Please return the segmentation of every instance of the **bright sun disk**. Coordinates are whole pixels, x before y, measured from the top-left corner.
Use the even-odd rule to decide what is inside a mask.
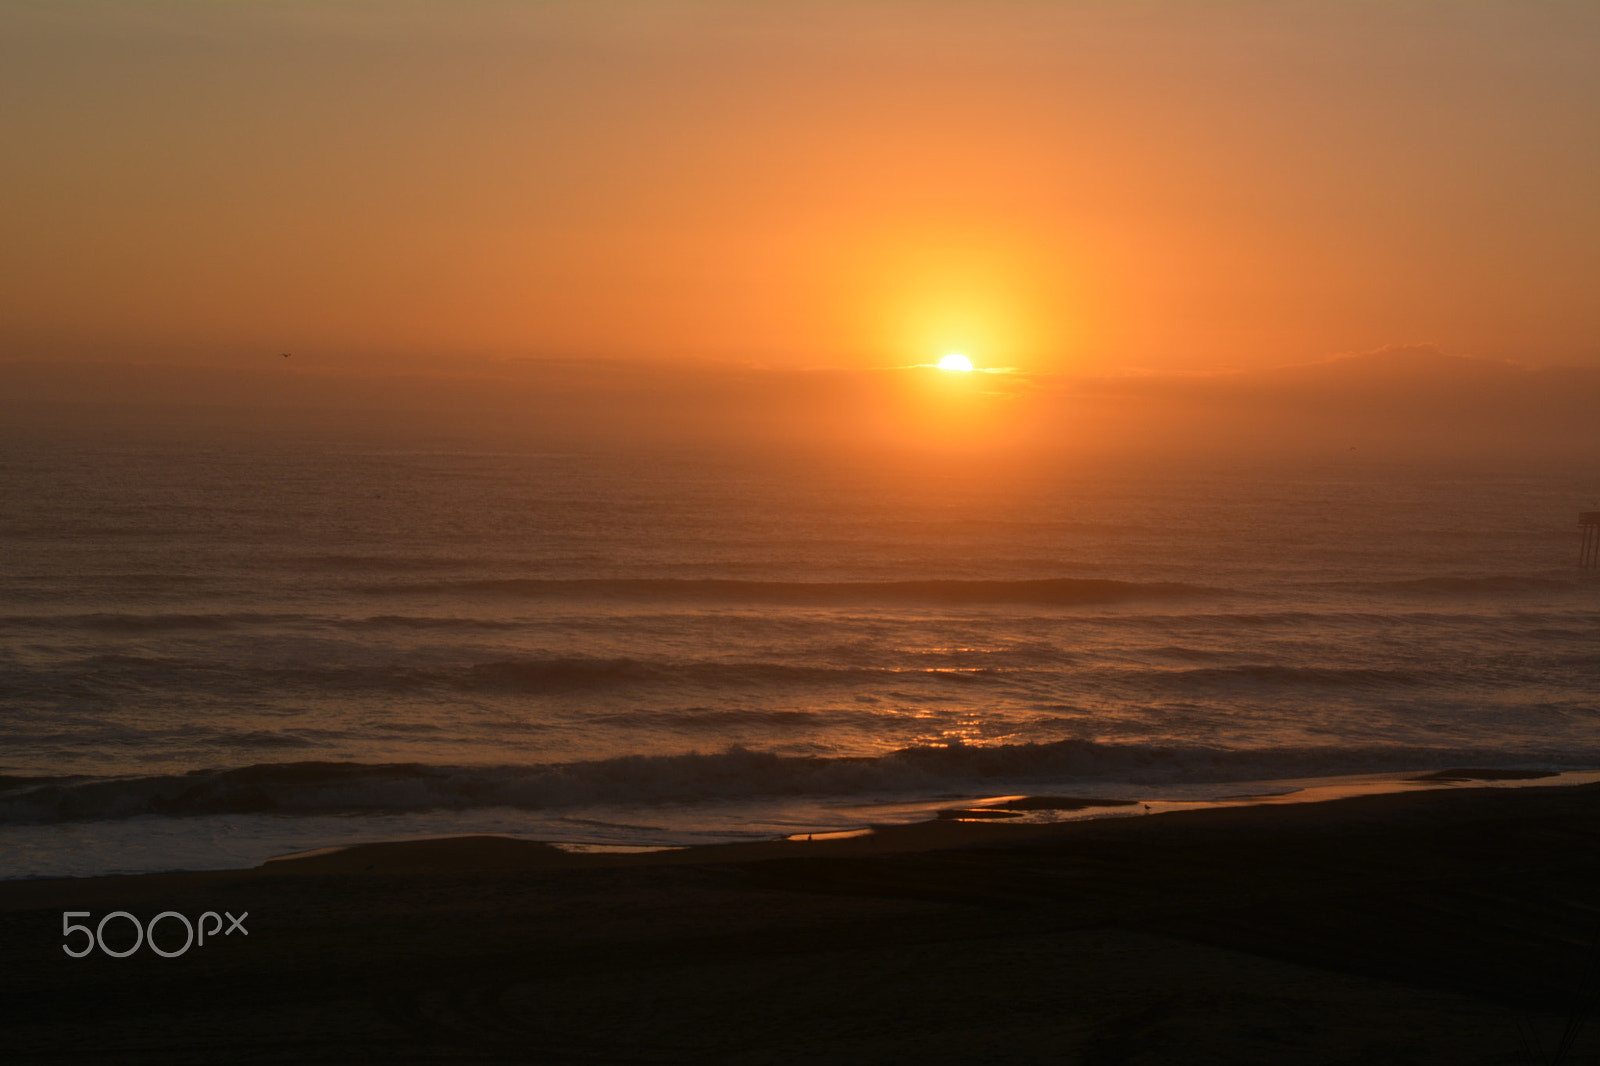
[[[945,356],[939,361],[938,366],[941,370],[952,371],[969,372],[974,369],[971,360],[963,355],[954,353]]]

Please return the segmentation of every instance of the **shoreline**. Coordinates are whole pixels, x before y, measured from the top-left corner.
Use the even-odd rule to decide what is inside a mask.
[[[1600,783],[1600,769],[1558,771],[1492,768],[1453,768],[1444,770],[1367,773],[1324,777],[1228,782],[1199,787],[1240,789],[1244,791],[1205,799],[1162,798],[1160,788],[1137,798],[1035,794],[994,795],[961,801],[953,799],[872,803],[855,808],[864,815],[857,824],[779,834],[764,838],[687,844],[605,840],[577,840],[541,837],[536,832],[464,829],[456,832],[411,833],[325,843],[263,856],[255,864],[182,866],[100,873],[0,876],[0,885],[32,881],[78,881],[114,877],[240,872],[313,857],[323,864],[338,862],[330,856],[355,849],[412,848],[418,856],[443,841],[458,839],[496,839],[576,856],[601,857],[658,855],[660,859],[630,858],[626,864],[687,861],[667,855],[687,852],[697,861],[721,861],[708,856],[730,856],[726,861],[741,861],[787,843],[815,844],[861,838],[844,850],[848,853],[959,846],[969,838],[945,826],[983,822],[1012,829],[1250,807],[1319,804],[1352,797],[1402,795],[1473,788],[1509,789],[1554,788]],[[83,823],[93,826],[127,825],[113,821]],[[545,865],[562,865],[564,861],[553,855]],[[874,813],[891,815],[889,820],[871,820]],[[591,859],[575,859],[572,865],[582,865]]]
[[[1460,779],[1457,771],[1443,771],[1451,783],[1444,787],[1352,789],[1348,784],[1274,795],[1163,804],[1120,803],[1107,814],[1057,820],[945,818],[753,841],[677,846],[566,845],[499,834],[466,834],[363,842],[271,857],[257,866],[209,870],[177,870],[76,877],[0,880],[0,912],[28,908],[52,894],[89,898],[102,894],[99,885],[133,890],[140,896],[190,885],[310,877],[491,874],[680,867],[728,867],[768,863],[871,859],[945,851],[1021,851],[1129,835],[1136,839],[1176,839],[1186,832],[1276,835],[1284,831],[1335,832],[1382,823],[1409,825],[1435,820],[1460,821],[1495,813],[1499,798],[1542,792],[1592,797],[1600,819],[1600,771],[1537,772],[1475,771],[1508,775],[1497,779]],[[1014,797],[1028,801],[1017,806],[1054,808],[1055,803],[1038,804],[1038,797]],[[1409,775],[1398,783],[1422,783]],[[1587,780],[1569,782],[1562,779],[1580,775]]]
[[[0,991],[16,1008],[3,1036],[24,1062],[316,1061],[785,1062],[1520,1062],[1530,1032],[1547,1048],[1595,1006],[1593,967],[1600,928],[1600,783],[1537,788],[1462,787],[1047,824],[940,820],[844,839],[712,846],[643,854],[569,853],[547,845],[489,837],[370,844],[233,871],[0,883],[0,931],[9,953]],[[158,912],[248,911],[249,936],[225,938],[179,957],[68,958],[61,952],[63,912],[116,909],[147,919]],[[1572,1062],[1600,1053],[1600,1021],[1579,1030]]]
[[[1049,842],[1090,823],[1262,808],[1479,790],[1500,791],[1533,788],[1600,788],[1600,770],[1555,772],[1461,768],[1420,775],[1359,775],[1318,781],[1290,791],[1204,801],[1106,800],[1095,798],[1026,796],[996,797],[937,810],[934,819],[845,830],[799,833],[763,841],[678,846],[574,845],[492,834],[365,842],[273,857],[254,870],[283,863],[282,871],[352,872],[385,869],[416,871],[447,862],[489,863],[495,867],[585,868],[758,862],[770,860],[882,855],[961,848],[1024,846]]]

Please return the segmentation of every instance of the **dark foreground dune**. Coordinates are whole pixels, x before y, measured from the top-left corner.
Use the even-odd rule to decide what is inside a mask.
[[[1059,826],[941,822],[850,840],[701,849],[648,856],[571,856],[540,845],[485,838],[371,846],[239,872],[0,884],[0,1060],[59,1063],[465,1062],[482,1063],[1520,1063],[1553,1061],[1566,1032],[1565,1063],[1600,1062],[1600,1019],[1574,1029],[1594,1003],[1600,912],[1600,787],[1468,788],[1303,805],[1190,812]],[[69,958],[62,951],[62,911],[120,909],[147,919],[164,910],[249,912],[246,935],[219,936],[179,957]]]

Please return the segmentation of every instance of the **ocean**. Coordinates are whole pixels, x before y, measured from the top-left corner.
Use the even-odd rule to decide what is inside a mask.
[[[1194,799],[1237,793],[1239,784],[1471,767],[1561,770],[1600,767],[1600,579],[1579,571],[1576,514],[1600,496],[1593,464],[1449,464],[1343,453],[1305,459],[1097,459],[571,448],[460,440],[397,443],[250,433],[48,433],[7,435],[0,479],[0,877],[15,878],[238,867],[290,852],[359,841],[484,832],[589,846],[645,847],[770,838],[930,817],[940,807],[1005,795]]]

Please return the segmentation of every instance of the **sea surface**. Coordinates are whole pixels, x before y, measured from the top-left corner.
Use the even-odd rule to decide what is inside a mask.
[[[1419,463],[1344,453],[1301,461],[1101,460],[569,450],[464,441],[401,444],[244,435],[34,433],[5,437],[0,473],[0,878],[250,866],[271,855],[364,840],[486,831],[554,841],[645,846],[763,838],[921,818],[953,802],[1020,794],[1186,799],[1236,793],[1239,783],[1472,766],[1558,770],[1600,767],[1600,580],[1579,571],[1576,514],[1600,497],[1595,465]]]

